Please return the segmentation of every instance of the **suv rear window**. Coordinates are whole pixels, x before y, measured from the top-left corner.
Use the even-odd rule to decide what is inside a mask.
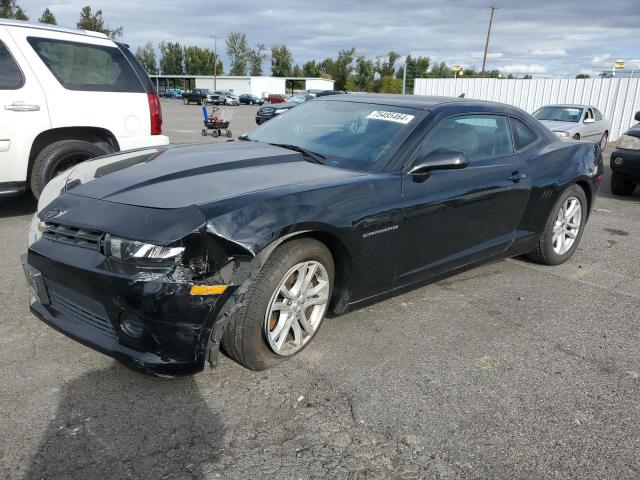
[[[124,92],[144,93],[145,89],[127,60],[122,53],[119,48],[45,38],[28,37],[28,41],[51,72],[65,89],[80,91]]]
[[[18,66],[5,45],[5,44],[0,41],[0,90],[13,90],[18,89],[23,85],[24,79]]]

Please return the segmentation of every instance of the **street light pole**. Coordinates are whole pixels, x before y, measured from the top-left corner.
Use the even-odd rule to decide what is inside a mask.
[[[217,91],[217,62],[218,64],[217,57],[217,42],[218,36],[212,36],[211,38],[215,39],[214,40],[214,87],[214,91]]]

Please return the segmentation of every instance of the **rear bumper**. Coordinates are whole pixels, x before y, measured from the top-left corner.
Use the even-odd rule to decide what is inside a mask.
[[[41,320],[74,340],[120,361],[131,368],[160,376],[172,376],[195,373],[202,370],[211,346],[211,331],[216,317],[227,296],[196,297],[190,295],[191,283],[177,281],[169,274],[129,275],[105,266],[104,258],[99,252],[53,242],[44,239],[35,243],[28,253],[21,258],[32,289],[29,308]],[[132,337],[122,327],[123,319],[133,318],[143,327],[141,335]]]
[[[610,160],[610,166],[612,171],[617,174],[631,177],[632,180],[636,182],[640,182],[640,151],[624,149],[617,149],[612,152]],[[622,160],[615,161],[620,158]]]

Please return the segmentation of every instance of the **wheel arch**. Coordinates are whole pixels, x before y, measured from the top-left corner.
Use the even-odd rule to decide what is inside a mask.
[[[587,181],[585,180],[579,180],[574,183],[578,186],[584,191],[587,201],[587,215],[589,216],[591,212],[592,201],[593,197],[593,193],[591,187]]]
[[[336,234],[323,230],[313,229],[311,230],[301,230],[289,233],[278,238],[265,247],[261,251],[257,256],[264,256],[262,263],[272,254],[275,249],[284,243],[290,241],[303,238],[312,238],[324,244],[330,252],[333,258],[334,264],[334,282],[332,296],[329,308],[330,311],[338,315],[344,313],[351,297],[355,281],[353,269],[352,255],[344,242],[339,239]]]
[[[39,134],[34,140],[30,151],[27,175],[27,180],[30,179],[33,166],[36,158],[41,151],[49,145],[58,141],[65,140],[77,140],[89,142],[100,147],[107,153],[112,153],[120,150],[119,144],[114,134],[109,130],[97,127],[62,127],[44,131]]]

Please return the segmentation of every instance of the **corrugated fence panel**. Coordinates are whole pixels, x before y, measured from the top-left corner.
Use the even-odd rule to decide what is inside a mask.
[[[634,118],[635,112],[640,111],[640,78],[553,79],[477,79],[461,78],[459,79],[415,79],[414,94],[421,95],[456,96],[465,93],[466,98],[494,101],[513,105],[531,113],[543,105],[559,103],[576,103],[595,105],[611,123],[610,139],[615,139],[635,123]]]

